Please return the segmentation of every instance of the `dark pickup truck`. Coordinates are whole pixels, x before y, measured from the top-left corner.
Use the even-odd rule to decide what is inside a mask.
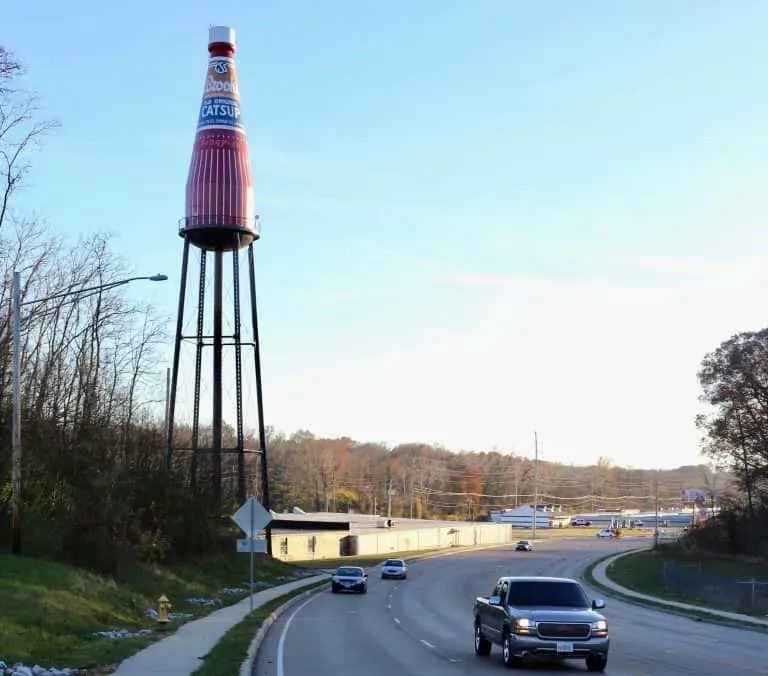
[[[605,607],[604,601],[597,600],[590,602],[582,586],[573,579],[546,577],[500,577],[490,597],[477,597],[474,604],[475,653],[487,657],[494,643],[501,646],[504,665],[508,668],[520,666],[526,657],[541,657],[560,660],[585,659],[587,670],[591,672],[603,672],[606,668],[610,642],[606,618],[597,611]]]

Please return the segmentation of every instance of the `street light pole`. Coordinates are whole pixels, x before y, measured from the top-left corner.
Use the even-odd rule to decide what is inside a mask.
[[[655,476],[654,486],[655,514],[654,544],[654,549],[658,548],[659,538],[659,517],[660,513],[659,506],[659,473],[657,469]]]
[[[20,336],[21,310],[22,305],[36,304],[51,300],[72,296],[79,296],[98,293],[139,280],[158,281],[165,281],[169,278],[163,274],[157,274],[150,276],[139,276],[84,288],[58,293],[42,298],[21,302],[21,272],[13,271],[12,302],[11,364],[12,376],[12,522],[12,554],[21,555],[22,539],[21,514],[22,510],[22,471],[21,464],[22,456],[21,433],[21,389],[20,364],[21,342]]]
[[[536,536],[538,504],[538,436],[536,430],[534,433],[534,479],[534,502],[533,513],[532,536],[532,541],[535,542]]]

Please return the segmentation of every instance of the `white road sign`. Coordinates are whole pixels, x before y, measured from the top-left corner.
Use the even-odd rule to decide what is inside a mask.
[[[251,553],[249,552],[267,554],[267,544],[266,539],[237,539],[237,553]]]
[[[271,522],[273,518],[271,514],[255,497],[251,497],[231,516],[232,520],[238,525],[248,538],[253,538]]]

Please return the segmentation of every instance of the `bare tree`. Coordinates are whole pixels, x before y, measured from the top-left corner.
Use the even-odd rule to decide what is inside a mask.
[[[36,149],[43,136],[57,126],[57,122],[50,120],[41,120],[39,116],[38,98],[34,94],[14,86],[17,78],[23,74],[23,66],[8,50],[0,46],[0,230],[4,226],[8,217],[12,195],[21,187],[31,167],[30,153]]]

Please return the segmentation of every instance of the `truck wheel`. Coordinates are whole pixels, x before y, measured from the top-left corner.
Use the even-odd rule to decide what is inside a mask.
[[[504,666],[509,669],[520,667],[522,664],[522,659],[513,655],[512,650],[512,643],[508,628],[505,629],[502,640],[502,655]]]
[[[490,654],[492,645],[490,641],[485,638],[482,634],[479,621],[476,621],[475,625],[474,640],[476,654],[480,656],[486,656]]]
[[[607,656],[599,655],[592,655],[586,658],[586,667],[589,672],[604,672],[607,665]]]

